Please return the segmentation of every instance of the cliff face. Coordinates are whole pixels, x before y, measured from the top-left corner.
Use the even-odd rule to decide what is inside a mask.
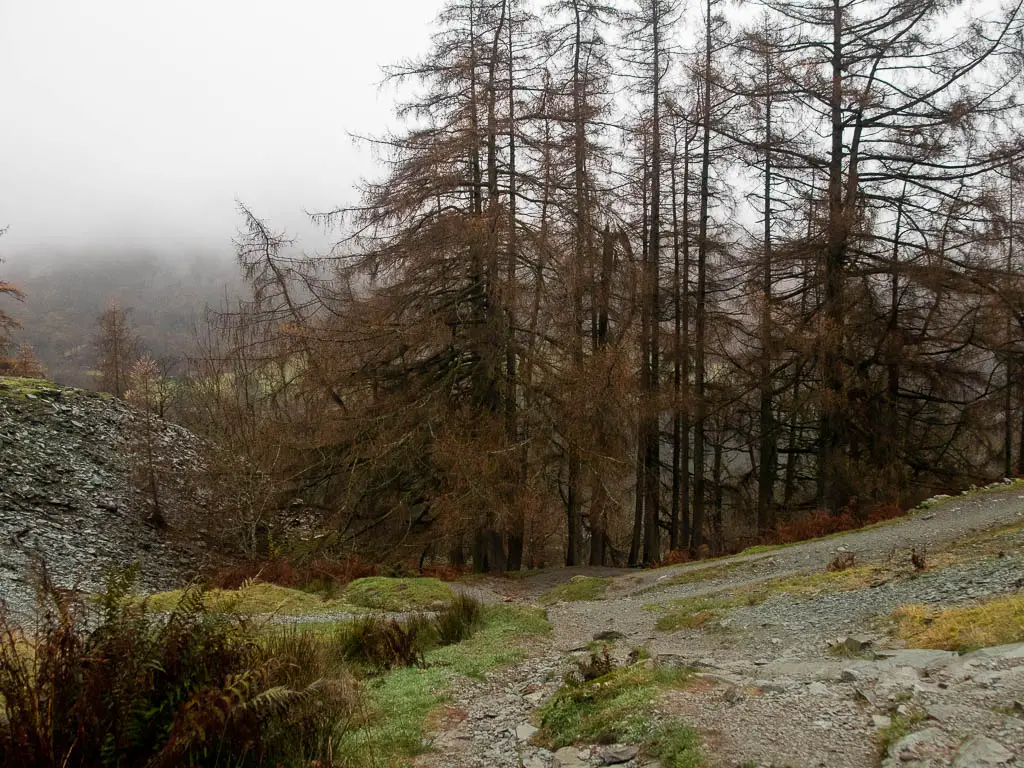
[[[33,603],[35,572],[43,561],[56,586],[91,591],[100,587],[106,567],[139,562],[141,587],[155,590],[177,585],[193,576],[203,556],[203,543],[183,536],[184,523],[202,513],[202,498],[189,480],[199,460],[199,440],[185,429],[146,416],[119,400],[101,394],[60,387],[39,380],[0,378],[0,597],[15,612],[29,611]],[[161,512],[169,524],[165,530],[150,522],[153,506],[150,493],[138,490],[141,461],[140,435],[148,434],[157,473]]]

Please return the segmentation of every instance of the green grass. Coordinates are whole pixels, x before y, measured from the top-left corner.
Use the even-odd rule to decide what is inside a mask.
[[[441,603],[446,603],[452,600],[454,595],[449,585],[435,578],[404,578],[369,577],[352,581],[343,594],[344,601],[359,607],[392,611],[403,611],[432,608]]]
[[[744,605],[755,605],[757,601],[751,602],[736,594],[724,594],[711,596],[687,598],[672,601],[665,606],[653,604],[644,607],[650,610],[667,611],[656,621],[656,628],[661,631],[669,632],[702,627],[710,621],[720,618],[727,610]]]
[[[339,597],[330,599],[321,593],[257,582],[236,590],[224,590],[214,589],[204,592],[204,603],[210,612],[245,615],[266,614],[301,617],[329,613],[346,613],[363,614],[375,609],[398,612],[430,609],[451,601],[455,595],[447,584],[432,578],[398,578],[372,577],[353,581]],[[154,612],[169,612],[180,602],[185,590],[172,590],[147,597],[147,606]]]
[[[545,605],[549,605],[560,602],[570,602],[591,601],[603,599],[605,592],[613,580],[609,578],[601,578],[581,576],[575,576],[567,583],[559,585],[548,590],[540,596],[539,601]]]
[[[457,673],[478,678],[490,669],[517,661],[525,657],[526,649],[520,640],[527,638],[535,638],[548,634],[551,628],[544,611],[536,608],[500,605],[496,606],[485,606],[483,628],[466,641],[458,645],[440,648],[427,654],[427,663],[445,667]]]
[[[528,651],[526,643],[551,631],[543,611],[509,606],[489,606],[485,608],[482,629],[461,644],[437,649],[426,653],[427,667],[395,670],[369,683],[365,691],[365,702],[359,717],[340,737],[337,753],[342,765],[387,768],[407,765],[411,758],[424,752],[424,737],[429,716],[433,710],[447,699],[448,688],[456,675],[481,676],[487,671],[523,658]]]
[[[271,584],[255,583],[237,590],[210,590],[203,593],[203,601],[207,610],[214,613],[245,615],[268,614],[299,617],[334,612],[366,613],[366,609],[348,604],[341,600],[328,600],[317,594]],[[177,606],[184,594],[185,590],[175,590],[152,595],[146,598],[147,607],[153,612],[169,612]]]
[[[699,768],[703,763],[700,738],[696,730],[682,723],[675,721],[669,721],[656,729],[652,736],[648,739],[646,751],[657,757],[662,768]]]
[[[42,379],[25,378],[19,377],[0,376],[0,395],[9,395],[19,399],[27,399],[30,395],[34,397],[43,396],[49,396],[61,392],[62,388],[52,382]]]
[[[630,666],[616,669],[605,675],[584,683],[570,682],[563,686],[540,710],[541,727],[534,740],[549,749],[556,749],[578,742],[648,744],[658,734],[653,717],[658,700],[667,689],[683,687],[691,675],[688,671],[656,667],[646,659]]]
[[[884,758],[890,747],[911,733],[915,727],[925,719],[925,713],[914,711],[907,715],[893,714],[890,725],[880,730],[876,738],[880,757]]]

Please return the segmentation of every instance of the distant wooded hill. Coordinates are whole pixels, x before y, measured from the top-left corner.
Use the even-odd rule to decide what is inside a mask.
[[[9,308],[22,323],[13,340],[31,343],[51,379],[70,386],[91,387],[97,355],[95,344],[98,316],[112,303],[129,310],[131,322],[145,351],[172,371],[191,348],[194,325],[202,319],[206,307],[221,307],[226,297],[236,295],[239,285],[237,268],[229,255],[193,254],[170,256],[142,251],[100,256],[85,254],[11,256],[4,265],[5,278],[25,291],[25,301]]]

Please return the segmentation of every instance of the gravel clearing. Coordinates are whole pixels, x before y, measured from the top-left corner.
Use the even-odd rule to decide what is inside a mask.
[[[534,603],[543,592],[578,575],[615,577],[604,600],[557,604],[548,610],[554,636],[528,659],[479,681],[466,679],[457,685],[432,747],[416,764],[425,768],[540,768],[600,765],[610,752],[596,745],[578,745],[553,754],[530,744],[538,706],[557,689],[563,676],[598,633],[621,633],[613,652],[620,660],[633,648],[644,646],[659,663],[698,669],[692,686],[669,693],[659,705],[659,715],[679,717],[701,730],[708,766],[767,766],[862,768],[879,765],[911,768],[1021,764],[1024,743],[1024,643],[962,655],[906,649],[891,634],[887,618],[896,607],[912,602],[946,607],[1024,589],[1024,493],[1017,485],[1002,489],[958,497],[883,526],[774,550],[704,563],[647,571],[581,568],[553,570],[522,579],[494,579],[473,585],[480,597]],[[699,628],[668,633],[655,630],[658,613],[647,606],[690,597],[730,593],[794,574],[821,573],[837,552],[854,552],[858,563],[880,566],[880,578],[871,586],[849,591],[773,595],[759,604],[735,608]],[[921,574],[902,564],[911,548],[928,553],[934,564]],[[829,647],[849,636],[865,658],[840,658]],[[911,733],[895,733],[884,754],[879,735],[895,721]],[[652,768],[657,764],[640,754],[621,764],[629,768]],[[664,583],[683,572],[695,580],[673,586]],[[997,537],[983,533],[1018,524]],[[707,569],[704,581],[692,575]]]

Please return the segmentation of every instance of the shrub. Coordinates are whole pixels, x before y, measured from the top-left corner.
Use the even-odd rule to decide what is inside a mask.
[[[910,559],[911,564],[916,571],[923,571],[927,569],[927,551],[924,547],[920,551],[916,548],[911,548]]]
[[[857,523],[851,514],[845,511],[840,514],[835,515],[823,510],[816,510],[801,518],[779,524],[777,538],[779,543],[788,543],[816,538],[857,528]]]
[[[482,623],[482,606],[477,600],[465,595],[459,595],[433,618],[433,624],[438,644],[443,646],[457,644],[470,637]]]
[[[586,683],[595,680],[611,673],[616,667],[610,655],[606,645],[600,654],[593,652],[589,653],[589,658],[575,660],[576,669],[569,674],[568,682]]]
[[[318,557],[305,564],[298,564],[282,558],[276,558],[264,561],[248,561],[227,566],[214,571],[209,578],[210,586],[219,589],[230,590],[237,589],[245,584],[257,581],[284,587],[298,587],[331,593],[341,589],[356,580],[377,575],[379,568],[352,554],[340,558]]]
[[[856,566],[856,555],[851,552],[840,552],[827,564],[827,572],[839,572],[847,570]]]
[[[447,582],[453,582],[457,581],[469,571],[468,566],[456,566],[448,564],[437,564],[422,567],[420,570],[420,576],[435,578]]]
[[[677,549],[669,551],[661,561],[653,567],[661,567],[684,564],[689,562],[693,559],[688,549]]]
[[[404,622],[372,616],[368,616],[343,625],[336,638],[341,656],[350,662],[371,670],[379,671],[402,667],[423,666],[424,662],[423,654],[430,641],[427,621],[421,617],[414,617]]]
[[[0,765],[81,768],[100,766],[239,766],[294,763],[296,759],[330,764],[330,742],[352,690],[343,679],[303,679],[295,664],[275,658],[259,647],[243,620],[206,613],[200,591],[187,591],[170,616],[156,618],[130,597],[133,573],[119,573],[110,576],[106,591],[94,607],[74,601],[43,580],[39,613],[33,633],[18,630],[4,612],[0,617]]]

